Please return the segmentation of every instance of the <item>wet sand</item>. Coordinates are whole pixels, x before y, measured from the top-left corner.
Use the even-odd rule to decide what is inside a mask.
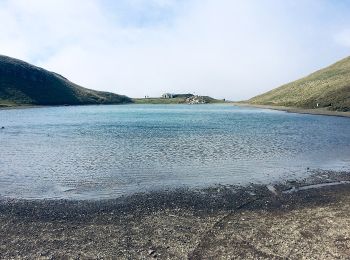
[[[325,108],[306,109],[291,107],[280,106],[264,105],[259,105],[251,104],[247,103],[233,102],[234,105],[242,107],[252,107],[266,109],[270,109],[274,110],[285,111],[291,113],[309,114],[316,115],[335,116],[346,117],[350,117],[350,112],[332,111]]]
[[[90,259],[103,258],[126,259],[300,259],[347,259],[350,253],[350,173],[342,172],[317,172],[310,178],[300,181],[293,181],[272,185],[251,185],[246,187],[226,186],[218,186],[202,190],[189,190],[183,189],[135,195],[118,199],[102,201],[33,201],[4,199],[0,200],[0,259]],[[317,185],[326,183],[330,185]]]

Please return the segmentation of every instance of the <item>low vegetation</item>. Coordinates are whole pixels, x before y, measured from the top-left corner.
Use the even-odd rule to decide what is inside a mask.
[[[176,94],[171,98],[139,98],[133,99],[134,103],[139,104],[192,104],[197,103],[196,101],[198,100],[198,103],[221,103],[225,102],[224,100],[220,100],[212,98],[213,97],[203,96],[196,96],[189,94]]]
[[[270,105],[285,106],[305,108],[327,108],[331,110],[346,111],[350,111],[350,57],[348,57],[326,68],[320,70],[308,76],[277,88],[266,93],[255,97],[249,100],[250,104]]]
[[[98,91],[87,89],[77,85],[60,75],[32,65],[23,61],[5,56],[0,55],[0,107],[16,106],[21,105],[76,105],[99,104],[112,104],[129,103],[133,101],[128,97],[107,92]]]

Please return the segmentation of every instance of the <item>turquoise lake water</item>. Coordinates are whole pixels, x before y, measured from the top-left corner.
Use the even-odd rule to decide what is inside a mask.
[[[304,177],[315,169],[350,170],[350,118],[295,114],[278,111],[236,107],[229,105],[121,105],[119,106],[94,106],[60,107],[8,110],[0,110],[0,125],[6,128],[0,130],[0,197],[35,199],[100,199],[113,198],[137,192],[188,187],[200,188],[221,184],[231,184],[268,183]]]

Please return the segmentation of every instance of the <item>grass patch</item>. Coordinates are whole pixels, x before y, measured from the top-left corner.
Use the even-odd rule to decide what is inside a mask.
[[[348,57],[328,67],[315,72],[308,76],[285,85],[253,98],[248,101],[249,103],[254,104],[268,105],[287,106],[305,108],[327,108],[331,110],[344,111],[350,111],[350,57]]]
[[[136,104],[186,104],[188,103],[185,97],[177,97],[175,98],[168,98],[170,99],[162,98],[137,98],[133,99],[133,102]],[[206,102],[204,103],[225,103],[225,101],[212,98],[207,96],[200,97],[201,101],[202,99]]]

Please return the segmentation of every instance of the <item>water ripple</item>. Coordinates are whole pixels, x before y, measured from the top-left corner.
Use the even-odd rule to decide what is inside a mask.
[[[239,108],[227,105],[174,106],[150,105],[115,106],[64,107],[0,111],[0,123],[6,127],[0,133],[1,156],[0,161],[0,196],[31,198],[46,198],[91,199],[110,198],[144,190],[170,188],[182,186],[205,186],[217,184],[239,184],[269,182],[286,177],[307,175],[307,168],[337,169],[350,166],[350,120],[345,118],[290,114],[282,112],[257,109]]]

